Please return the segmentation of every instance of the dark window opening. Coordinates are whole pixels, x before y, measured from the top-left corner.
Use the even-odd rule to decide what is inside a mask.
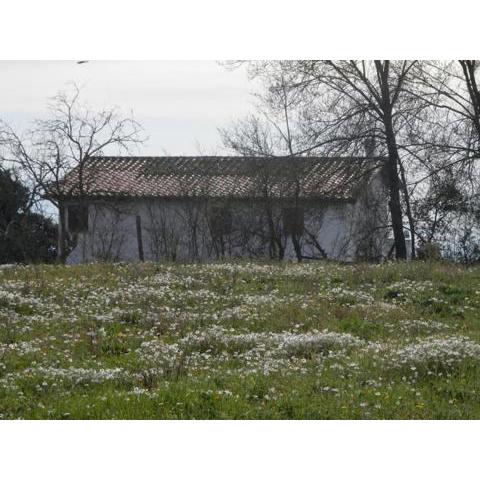
[[[232,214],[230,209],[226,207],[212,207],[209,212],[209,220],[211,232],[214,236],[229,235],[232,231],[233,225],[232,218]]]
[[[79,233],[88,231],[88,206],[84,205],[69,205],[68,208],[68,230],[72,233]]]
[[[282,209],[283,226],[285,234],[299,236],[303,235],[304,229],[304,212],[303,208],[298,206],[292,207],[286,207]]]

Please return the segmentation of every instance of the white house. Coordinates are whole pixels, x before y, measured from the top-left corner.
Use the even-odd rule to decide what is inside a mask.
[[[316,259],[325,258],[349,261],[360,259],[378,260],[384,256],[387,248],[387,205],[382,158],[352,157],[323,158],[319,157],[95,157],[88,160],[68,174],[63,183],[63,196],[58,198],[65,212],[63,220],[73,247],[67,259],[69,264],[94,261],[188,260],[207,260],[234,257],[258,257],[282,259]]]

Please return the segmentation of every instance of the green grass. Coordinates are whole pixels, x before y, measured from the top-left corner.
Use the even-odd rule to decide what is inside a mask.
[[[343,265],[327,262],[296,264],[238,262],[221,264],[96,264],[72,267],[48,266],[0,268],[0,418],[51,419],[469,419],[480,417],[480,267],[468,269],[449,264],[416,263],[375,265]]]

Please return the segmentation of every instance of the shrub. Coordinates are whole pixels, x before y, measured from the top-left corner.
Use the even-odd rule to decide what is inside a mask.
[[[419,260],[430,261],[437,261],[442,258],[440,246],[434,243],[428,242],[420,246],[417,251],[417,257]]]

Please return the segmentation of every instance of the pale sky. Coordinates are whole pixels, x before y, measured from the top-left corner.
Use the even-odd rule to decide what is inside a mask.
[[[141,123],[149,137],[148,142],[139,150],[138,155],[176,155],[219,154],[223,153],[217,129],[253,111],[251,94],[255,85],[248,81],[244,68],[232,71],[212,61],[93,61],[79,65],[75,61],[0,61],[2,84],[0,91],[0,117],[19,130],[26,128],[31,120],[47,116],[46,102],[59,91],[68,89],[68,84],[74,82],[82,87],[81,97],[93,109],[116,106],[127,114],[132,111],[135,119]]]

